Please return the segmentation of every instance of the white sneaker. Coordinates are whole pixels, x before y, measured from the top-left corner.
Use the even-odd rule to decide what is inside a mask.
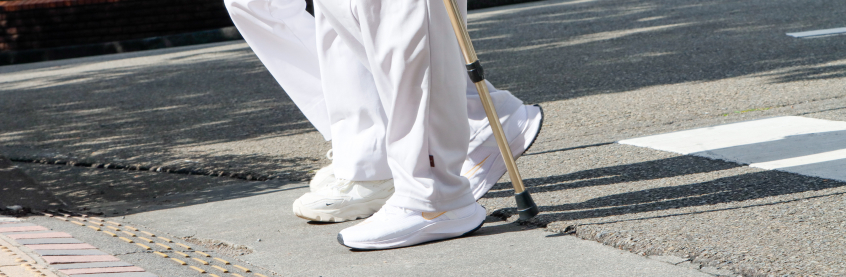
[[[340,244],[355,249],[387,249],[414,245],[431,241],[440,240],[458,237],[474,232],[480,228],[486,217],[485,209],[478,202],[464,207],[450,211],[437,213],[417,212],[397,207],[386,205],[371,217],[361,223],[340,231],[337,238]]]
[[[391,196],[394,191],[393,179],[374,181],[353,181],[338,179],[319,190],[314,192],[308,192],[293,202],[293,210],[296,216],[309,220],[325,222],[341,222],[368,217],[380,209]]]
[[[312,192],[318,191],[325,187],[336,180],[334,173],[334,169],[333,164],[331,164],[325,167],[324,167],[317,171],[315,175],[312,179],[309,184],[310,190]],[[327,159],[333,160],[333,152],[331,148],[326,155]]]
[[[503,159],[489,125],[481,129],[472,137],[468,151],[469,153],[462,167],[462,176],[469,179],[474,197],[478,200],[506,173],[506,167]],[[540,132],[543,120],[542,109],[537,105],[524,105],[507,117],[502,125],[515,159],[521,156],[533,143]]]

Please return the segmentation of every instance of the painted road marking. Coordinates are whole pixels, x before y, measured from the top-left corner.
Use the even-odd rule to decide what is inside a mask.
[[[180,255],[187,258],[187,257],[191,257],[187,254],[179,251],[174,251],[173,253]]]
[[[128,229],[134,231],[138,231],[138,229],[130,226],[122,226],[126,229]]]
[[[171,250],[173,249],[169,246],[164,244],[158,243],[156,243],[156,245],[160,246],[166,249],[167,250]]]
[[[682,131],[620,141],[619,143],[678,153],[747,164],[751,167],[789,172],[809,176],[846,181],[846,141],[846,122],[825,120],[794,116],[784,116]]]
[[[113,237],[117,237],[118,236],[114,233],[108,231],[104,231],[102,232]]]
[[[811,37],[823,36],[830,35],[846,33],[846,27],[842,28],[837,28],[817,30],[801,32],[786,33],[786,35],[798,38]]]
[[[174,258],[172,258],[170,259],[176,262],[181,265],[186,265],[187,263],[181,260]]]
[[[122,226],[122,224],[117,222],[111,221],[107,221],[105,222],[116,226]]]
[[[154,251],[156,252],[152,252],[164,258],[168,258],[170,257],[166,254],[158,251]]]
[[[105,227],[113,230],[117,232],[122,230],[121,229],[113,226],[105,226]]]
[[[123,240],[128,243],[134,243],[134,241],[128,238],[123,237],[119,237],[119,239]]]
[[[170,239],[163,237],[157,237],[157,238],[169,243],[170,243],[174,242]]]
[[[137,237],[137,235],[133,233],[126,231],[120,231],[131,237]]]
[[[73,220],[69,222],[82,226],[86,226],[85,223]]]
[[[177,245],[186,249],[190,250],[193,249],[189,246],[179,243],[174,243]]]
[[[144,231],[140,231],[140,232],[145,234],[151,237],[156,237],[156,235],[150,232]]]
[[[94,226],[85,226],[92,229],[95,231],[100,231],[102,230],[98,227]]]
[[[208,254],[200,251],[195,251],[194,253],[207,257],[211,257],[212,256]]]

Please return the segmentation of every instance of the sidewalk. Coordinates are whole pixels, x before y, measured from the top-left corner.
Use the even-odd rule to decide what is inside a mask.
[[[526,184],[542,212],[529,226],[514,226],[513,192],[505,177],[480,201],[490,215],[481,235],[392,251],[353,253],[337,246],[333,236],[346,224],[310,225],[290,215],[290,204],[316,169],[329,163],[324,156],[330,145],[322,140],[243,42],[229,42],[50,62],[0,67],[0,152],[72,211],[129,225],[235,261],[262,274],[305,275],[415,271],[472,275],[476,272],[507,275],[609,274],[640,272],[647,276],[676,273],[757,276],[846,276],[846,241],[842,240],[845,181],[836,174],[843,165],[843,138],[846,52],[843,35],[800,40],[784,33],[839,27],[846,5],[810,1],[703,1],[695,6],[681,0],[637,0],[624,2],[554,0],[470,12],[469,27],[491,82],[526,101],[544,106],[546,126],[531,150],[517,161]],[[36,216],[27,221],[65,233],[162,277],[196,273],[135,245],[69,222]],[[215,275],[214,267],[184,261]],[[329,265],[312,263],[321,257],[339,261]],[[813,124],[786,124],[785,118]]]
[[[490,218],[483,229],[470,237],[387,251],[356,252],[339,245],[332,239],[339,230],[357,222],[338,224],[309,224],[293,215],[287,205],[274,209],[290,202],[308,189],[305,184],[277,184],[280,188],[257,192],[255,196],[231,199],[227,193],[253,186],[246,183],[221,187],[216,190],[169,197],[160,201],[174,204],[202,197],[210,202],[139,213],[130,216],[99,219],[95,217],[69,217],[66,221],[47,217],[30,217],[26,221],[58,231],[65,232],[118,258],[125,263],[122,267],[95,268],[102,271],[126,271],[140,267],[159,276],[204,276],[200,271],[221,276],[428,276],[435,272],[442,275],[485,276],[527,275],[537,276],[713,276],[686,266],[677,266],[670,263],[684,263],[683,259],[668,257],[644,257],[573,237],[521,226]],[[115,277],[145,276],[138,273],[111,273]],[[0,228],[0,237],[9,235]],[[51,264],[54,269],[61,264]],[[70,275],[84,277],[90,275]]]

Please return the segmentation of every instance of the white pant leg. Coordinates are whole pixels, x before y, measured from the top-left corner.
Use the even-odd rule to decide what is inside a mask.
[[[254,52],[307,118],[323,136],[327,140],[331,139],[329,116],[322,91],[315,39],[315,29],[313,17],[305,11],[305,2],[301,0],[283,0],[279,1],[263,0],[223,0],[233,22]]]
[[[347,44],[336,40],[337,36],[331,28],[315,29],[315,19],[305,11],[303,0],[224,0],[234,23],[252,49],[289,96],[327,141],[335,137],[347,138],[333,140],[335,171],[339,178],[361,181],[386,179],[391,175],[384,146],[384,132],[386,117],[378,101],[372,78],[363,77],[370,74]],[[323,85],[337,91],[353,91],[353,87],[342,85],[350,82],[335,82],[331,80],[322,85],[318,64],[318,54],[332,57],[350,71],[360,75],[359,91],[374,91],[360,98],[342,97],[326,100],[323,93]],[[467,107],[471,136],[487,125],[487,119],[478,97],[474,84],[467,77]],[[515,111],[523,102],[504,90],[498,90],[488,83],[491,96],[501,117],[505,117]],[[466,1],[459,0],[458,3],[466,19]],[[355,108],[368,104],[379,106],[365,109]],[[345,101],[350,99],[360,105],[345,105]],[[349,145],[363,145],[363,147],[349,147]],[[476,138],[480,142],[486,138]],[[317,44],[321,44],[319,53]],[[368,112],[358,113],[364,109]]]
[[[381,104],[373,76],[364,65],[328,23],[317,24],[317,45],[323,89],[331,123],[332,143],[334,157],[333,164],[336,178],[358,181],[365,181],[391,179],[392,175],[388,162],[385,140],[386,136],[387,116]],[[315,21],[325,23],[326,19],[323,13],[315,12]]]
[[[339,36],[365,64],[373,75],[380,99],[388,118],[386,143],[389,165],[394,177],[395,191],[388,204],[420,211],[448,211],[474,203],[467,178],[458,175],[466,155],[469,137],[465,91],[465,73],[460,62],[460,52],[442,0],[405,0],[401,1],[361,0],[315,0],[315,11],[325,15],[327,19],[316,24],[328,23],[337,31]],[[321,64],[321,70],[329,64]]]
[[[373,79],[369,72],[342,42],[330,40],[334,33],[331,29],[316,30],[314,17],[306,12],[304,0],[225,0],[226,6],[234,23],[252,49],[289,96],[326,140],[332,139],[335,175],[338,178],[360,181],[391,179],[391,172],[388,166],[384,140],[385,136],[386,116],[380,105]],[[329,57],[339,65],[336,69],[344,74],[327,73],[330,77],[322,84],[318,59],[318,41],[322,42],[320,55]],[[325,90],[341,92],[371,92],[352,97],[345,97],[353,94],[337,92],[333,98],[327,99],[324,94]],[[347,78],[339,83],[336,78]]]

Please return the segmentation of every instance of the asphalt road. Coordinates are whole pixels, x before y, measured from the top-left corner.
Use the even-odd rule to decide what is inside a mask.
[[[489,79],[498,87],[508,89],[528,103],[541,103],[546,115],[542,136],[518,164],[542,212],[532,226],[597,241],[636,253],[689,258],[696,264],[753,276],[846,276],[846,240],[842,239],[845,182],[749,167],[738,163],[677,154],[615,143],[630,138],[783,115],[846,121],[846,35],[804,39],[789,37],[784,33],[842,27],[846,3],[839,1],[707,1],[656,0],[582,1],[544,1],[475,11],[469,16],[470,30]],[[242,42],[216,44],[14,66],[0,67],[0,152],[16,160],[70,161],[90,167],[114,166],[228,176],[213,182],[185,182],[185,186],[162,186],[133,180],[131,169],[114,178],[106,169],[86,169],[87,174],[104,177],[89,179],[67,166],[28,166],[28,173],[74,205],[115,216],[157,210],[155,197],[226,185],[246,179],[307,180],[312,171],[329,162],[322,157],[328,147]],[[493,217],[513,221],[512,192],[505,181],[497,185],[481,202]]]

